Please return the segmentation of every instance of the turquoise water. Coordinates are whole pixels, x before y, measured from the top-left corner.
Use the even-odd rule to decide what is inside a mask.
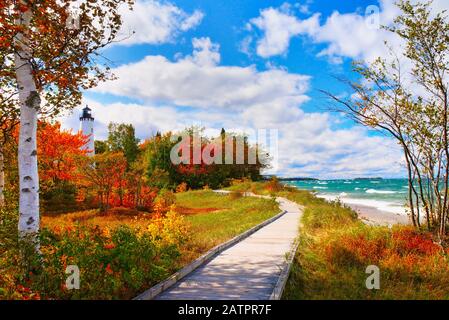
[[[407,201],[408,188],[406,179],[357,179],[355,180],[324,180],[314,181],[288,181],[285,183],[295,186],[300,189],[315,191],[317,195],[329,199],[334,199],[338,197],[342,202],[365,205],[375,207],[380,210],[388,211],[398,213],[404,213],[404,207]]]

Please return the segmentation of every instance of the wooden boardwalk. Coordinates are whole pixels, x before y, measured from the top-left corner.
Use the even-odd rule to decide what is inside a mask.
[[[287,212],[276,220],[224,251],[220,253],[207,263],[194,271],[165,291],[154,298],[158,300],[224,300],[228,299],[249,300],[265,300],[269,299],[286,264],[286,256],[291,250],[298,235],[300,217],[302,212],[298,205],[284,198],[277,198],[281,209]]]

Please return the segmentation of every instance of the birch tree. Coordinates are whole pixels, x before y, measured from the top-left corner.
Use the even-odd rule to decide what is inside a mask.
[[[440,244],[444,244],[447,236],[446,232],[449,219],[449,134],[448,121],[449,103],[448,99],[449,81],[449,20],[446,12],[432,13],[431,2],[413,4],[409,1],[402,1],[397,4],[403,13],[396,18],[393,25],[384,28],[394,33],[404,42],[403,52],[395,52],[391,48],[389,56],[380,57],[371,64],[356,63],[354,70],[362,76],[363,80],[359,82],[345,81],[355,93],[351,98],[345,99],[326,92],[339,106],[337,110],[343,112],[359,123],[379,130],[393,137],[402,148],[406,164],[409,191],[408,198],[408,206],[411,222],[418,228],[425,227],[434,231]]]
[[[37,148],[36,139],[37,121],[39,116],[51,117],[81,104],[82,91],[93,87],[100,82],[113,78],[109,71],[106,59],[102,58],[101,49],[117,39],[122,22],[119,10],[122,5],[131,8],[133,0],[99,0],[95,1],[59,0],[1,0],[0,5],[0,62],[4,61],[0,74],[0,83],[8,83],[13,85],[17,101],[16,107],[20,112],[19,151],[18,155],[20,195],[19,206],[19,235],[36,240],[39,230],[39,177],[37,167]]]

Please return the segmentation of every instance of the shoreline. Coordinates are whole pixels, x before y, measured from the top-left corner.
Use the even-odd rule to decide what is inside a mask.
[[[359,219],[368,224],[372,225],[387,226],[391,226],[397,224],[405,225],[410,223],[407,214],[400,214],[397,210],[392,210],[391,211],[392,207],[388,208],[391,210],[383,210],[374,205],[376,204],[371,205],[364,203],[359,203],[354,200],[336,197],[320,194],[319,193],[315,195],[328,201],[333,201],[338,199],[345,205],[357,212]]]
[[[375,225],[384,225],[391,226],[397,224],[405,225],[409,224],[409,220],[407,216],[399,214],[386,211],[382,211],[374,207],[363,205],[357,204],[353,204],[342,202],[346,205],[353,209],[358,214],[358,218],[364,222],[368,224]]]
[[[382,200],[370,199],[362,199],[346,197],[342,197],[338,195],[325,194],[317,192],[316,190],[312,190],[302,189],[304,190],[312,192],[318,197],[328,201],[328,202],[338,200],[344,205],[349,207],[357,213],[360,220],[366,224],[382,226],[391,226],[396,224],[405,225],[410,224],[409,218],[406,213],[405,208],[394,203],[390,203]],[[293,186],[299,189],[297,186]]]

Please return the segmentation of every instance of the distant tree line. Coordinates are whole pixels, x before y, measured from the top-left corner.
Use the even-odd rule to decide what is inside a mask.
[[[215,188],[227,185],[233,179],[248,178],[254,180],[262,179],[261,170],[268,167],[268,155],[256,145],[251,145],[246,138],[236,134],[228,134],[222,129],[220,136],[213,138],[201,137],[201,150],[211,145],[219,143],[223,151],[221,163],[206,164],[202,159],[200,163],[193,163],[193,147],[188,151],[192,152],[187,157],[187,163],[174,164],[170,156],[173,149],[178,144],[180,139],[175,138],[176,134],[170,132],[163,134],[158,132],[152,137],[142,142],[135,137],[135,130],[132,125],[110,123],[109,128],[109,134],[107,139],[103,141],[95,141],[95,150],[97,154],[120,152],[124,155],[127,161],[127,171],[136,170],[145,177],[147,185],[161,189],[175,189],[180,183],[185,183],[188,188],[194,189],[206,187]],[[191,136],[204,133],[202,129],[191,127],[178,134],[180,136]],[[243,141],[243,163],[237,163],[237,141]],[[226,143],[231,146],[232,162],[225,160]],[[249,152],[255,153],[257,157],[255,162],[249,161]],[[215,151],[211,150],[212,157]]]

